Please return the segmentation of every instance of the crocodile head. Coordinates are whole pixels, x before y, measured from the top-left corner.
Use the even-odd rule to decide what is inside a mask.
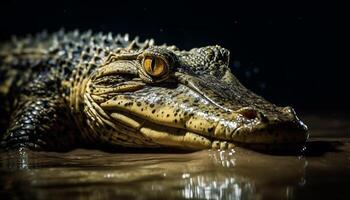
[[[84,95],[86,117],[88,133],[87,137],[108,143],[130,147],[174,147],[190,149],[219,148],[223,149],[230,148],[236,145],[245,145],[249,146],[260,145],[268,146],[273,145],[284,145],[304,143],[308,137],[307,128],[298,118],[291,107],[279,107],[271,103],[247,89],[239,82],[229,69],[229,51],[219,46],[211,46],[193,49],[189,51],[179,51],[175,46],[149,46],[142,49],[130,50],[120,50],[109,55],[102,66],[98,67],[90,76],[86,84]]]

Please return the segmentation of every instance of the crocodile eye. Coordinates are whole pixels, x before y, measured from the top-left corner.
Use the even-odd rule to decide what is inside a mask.
[[[166,63],[162,58],[152,57],[146,57],[143,62],[143,66],[147,74],[152,75],[150,76],[158,77],[164,74],[168,71],[168,67]]]

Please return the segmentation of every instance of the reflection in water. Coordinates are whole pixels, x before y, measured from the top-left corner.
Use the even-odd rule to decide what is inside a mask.
[[[207,177],[202,176],[198,176],[194,178],[190,178],[185,181],[185,188],[181,191],[183,191],[182,195],[186,198],[191,199],[191,198],[202,199],[241,199],[242,191],[248,192],[253,191],[253,189],[250,183],[240,184],[236,181],[234,177],[230,177],[223,180],[225,181],[217,180],[209,180],[205,178]]]
[[[230,168],[236,168],[227,170],[224,169],[219,173],[200,175],[191,177],[188,173],[183,191],[183,197],[190,199],[244,199],[251,198],[255,199],[267,195],[274,195],[277,197],[285,197],[289,200],[293,194],[293,188],[288,185],[305,184],[304,173],[307,162],[303,157],[290,158],[286,161],[283,161],[276,157],[274,158],[266,155],[262,155],[244,150],[239,149],[238,153],[232,150],[231,152],[219,151],[209,151],[209,156],[217,167]],[[278,182],[278,179],[283,179],[286,183],[278,186],[274,186],[273,190],[267,189],[268,193],[264,194],[264,189],[261,188],[267,186],[264,185],[274,181]],[[294,167],[296,171],[286,172],[285,170],[287,166],[292,171]],[[271,164],[265,165],[267,160],[264,159],[268,159]],[[269,190],[274,193],[269,194]]]
[[[21,151],[0,153],[0,189],[1,199],[153,199],[304,199],[308,198],[331,199],[346,199],[349,194],[347,187],[350,183],[350,140],[325,138],[319,141],[312,140],[307,146],[304,156],[292,155],[269,155],[239,148],[229,151],[206,150],[190,153],[126,153],[112,153],[90,150],[77,150],[66,153]]]
[[[9,157],[8,162],[6,162],[8,166],[6,167],[9,169],[16,169],[23,170],[28,169],[28,163],[29,163],[28,159],[28,155],[26,150],[22,149],[21,149],[17,152],[14,153],[16,154],[13,154]]]
[[[126,196],[130,198],[147,199],[159,198],[176,199],[180,198],[189,199],[237,199],[256,198],[265,196],[290,197],[293,193],[292,185],[296,185],[304,180],[305,162],[304,158],[293,156],[288,157],[270,156],[238,148],[234,151],[226,151],[206,150],[194,153],[178,154],[112,154],[98,151],[84,150],[78,150],[67,153],[52,153],[26,151],[3,153],[1,157],[1,171],[7,176],[2,176],[3,187],[11,196],[25,194],[30,197],[42,199],[53,198],[60,199],[73,192],[79,198],[103,199],[109,197],[121,197]],[[23,193],[17,193],[18,189]],[[53,192],[56,196],[52,197]]]
[[[252,193],[254,189],[251,184],[236,180],[237,177],[233,176],[224,177],[220,176],[209,176],[199,175],[192,177],[189,173],[185,173],[182,177],[185,179],[184,183],[184,187],[182,190],[182,195],[184,198],[191,199],[195,198],[196,199],[241,199],[242,191],[243,189],[245,193]],[[215,151],[209,150],[209,156],[215,164],[220,165],[227,168],[232,167],[236,165],[235,161],[234,150],[229,151],[231,152],[219,151]]]

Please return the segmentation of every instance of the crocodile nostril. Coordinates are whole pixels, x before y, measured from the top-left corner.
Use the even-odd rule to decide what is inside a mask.
[[[248,119],[254,119],[258,117],[258,115],[257,111],[252,108],[248,107],[244,107],[244,108],[239,109],[237,112],[243,116]]]

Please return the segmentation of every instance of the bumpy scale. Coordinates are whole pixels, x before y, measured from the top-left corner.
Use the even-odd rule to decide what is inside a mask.
[[[22,147],[37,149],[59,151],[88,146],[97,147],[171,147],[187,149],[219,148],[225,149],[240,145],[252,146],[257,145],[265,146],[299,144],[304,143],[308,136],[306,126],[299,120],[291,107],[279,107],[246,89],[229,70],[229,51],[217,45],[191,49],[190,51],[180,51],[177,47],[164,45],[158,46],[151,39],[140,43],[137,38],[130,41],[128,35],[115,37],[110,34],[98,34],[60,31],[53,34],[42,33],[35,36],[18,39],[2,44],[0,50],[0,93],[2,118],[1,122],[2,144],[6,149]]]

